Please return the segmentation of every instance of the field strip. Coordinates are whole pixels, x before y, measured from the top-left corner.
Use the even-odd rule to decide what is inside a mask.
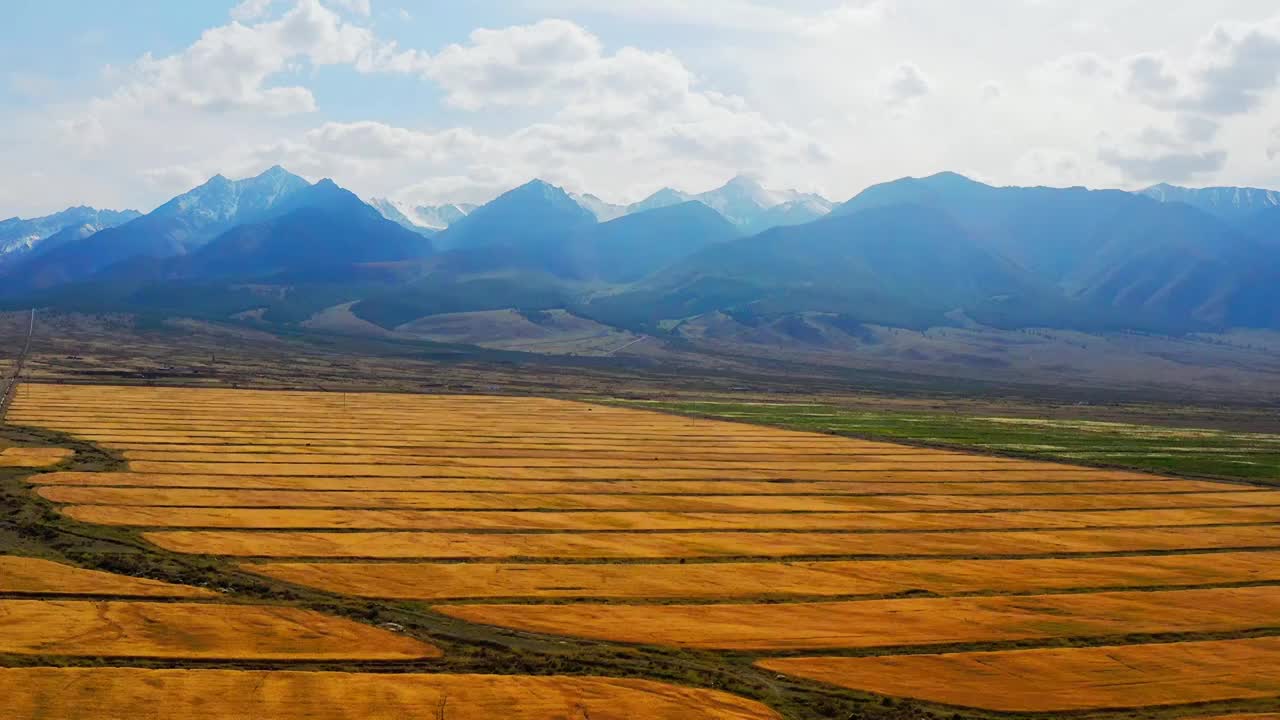
[[[484,427],[432,429],[407,419],[403,422],[406,429],[403,434],[390,432],[386,428],[398,423],[373,422],[339,426],[323,422],[300,422],[284,426],[263,426],[245,422],[194,424],[175,420],[168,423],[135,424],[119,421],[109,424],[64,423],[29,419],[22,422],[11,420],[11,424],[45,427],[75,434],[133,437],[192,434],[196,436],[233,439],[285,437],[308,439],[367,439],[374,443],[390,440],[426,441],[491,445],[513,440],[530,444],[636,445],[669,444],[682,440],[737,445],[754,441],[791,447],[809,447],[820,441],[827,448],[842,450],[894,452],[929,449],[900,444],[871,443],[838,436],[815,434],[793,440],[772,435],[732,434],[699,435],[695,432],[652,433],[635,430],[610,432],[583,430],[550,431],[546,425],[524,429],[502,427],[500,431]]]
[[[482,437],[543,437],[567,439],[646,439],[673,441],[686,437],[698,439],[735,441],[754,440],[784,442],[821,440],[834,446],[902,448],[908,444],[866,440],[815,432],[801,432],[756,425],[732,424],[647,423],[630,421],[614,424],[600,422],[598,418],[568,420],[550,415],[540,420],[515,423],[501,417],[483,418],[456,418],[450,423],[431,422],[418,413],[398,417],[361,417],[339,410],[314,414],[295,408],[282,407],[270,416],[259,418],[237,414],[219,418],[190,417],[180,413],[141,417],[119,410],[97,416],[77,415],[61,416],[19,412],[10,420],[14,424],[38,424],[78,430],[120,431],[171,430],[181,432],[196,428],[200,431],[358,431],[387,434],[385,428],[407,425],[417,433],[437,436],[470,435],[473,429]]]
[[[1280,552],[1212,553],[1208,554],[1011,560],[940,560],[717,563],[621,565],[610,564],[408,563],[245,563],[243,569],[289,582],[353,596],[407,600],[469,600],[508,598],[696,599],[840,595],[883,595],[922,590],[943,595],[976,592],[1011,592],[1223,584],[1247,582],[1280,582]]]
[[[353,478],[266,477],[157,475],[121,473],[48,473],[29,477],[29,483],[47,486],[162,488],[167,489],[288,490],[312,490],[328,492],[443,492],[550,494],[729,495],[974,495],[1169,494],[1215,492],[1257,492],[1252,488],[1191,481],[1169,480],[1139,481],[971,481],[958,483],[938,482],[807,481],[787,482],[716,480],[711,481],[633,480],[601,481],[579,480],[574,481],[434,478]]]
[[[139,597],[204,597],[217,596],[214,592],[204,589],[80,568],[37,558],[13,556],[0,556],[0,593],[13,594],[38,594],[93,595]]]
[[[889,445],[873,447],[851,446],[824,440],[797,442],[720,440],[699,442],[694,449],[687,443],[668,441],[638,442],[623,444],[616,440],[590,441],[567,438],[537,442],[517,439],[499,442],[472,439],[454,436],[422,436],[418,439],[397,435],[354,439],[344,435],[317,431],[309,433],[293,433],[278,437],[274,435],[230,434],[219,435],[192,428],[185,434],[129,434],[81,433],[81,436],[106,445],[128,449],[159,449],[184,446],[191,450],[237,448],[251,449],[265,447],[305,449],[327,446],[335,448],[401,448],[431,451],[500,452],[535,450],[599,453],[632,452],[686,453],[693,452],[738,453],[753,451],[759,453],[802,453],[820,455],[909,454],[927,454],[939,452],[921,448]]]
[[[864,463],[855,468],[845,465],[835,469],[808,470],[783,467],[771,470],[751,467],[671,468],[640,466],[626,468],[566,466],[558,467],[506,467],[503,472],[515,478],[540,479],[744,479],[827,480],[859,479],[869,472],[904,471],[909,469],[895,463]],[[128,466],[134,472],[245,475],[335,476],[422,477],[493,477],[494,467],[457,465],[448,467],[417,465],[365,464],[266,463],[131,461]],[[922,470],[945,471],[953,474],[1013,470],[1034,470],[1038,476],[1048,472],[1079,474],[1082,470],[1065,466],[1040,468],[1003,464],[970,463],[961,468],[917,468]],[[1223,484],[1222,489],[1249,487]]]
[[[41,468],[54,466],[69,458],[74,454],[72,450],[65,448],[35,447],[9,447],[0,451],[0,468]]]
[[[261,718],[265,720],[356,720],[446,717],[450,720],[580,720],[780,720],[780,716],[763,705],[719,691],[692,688],[646,680],[552,676],[421,674],[363,674],[328,672],[207,670],[156,670],[125,668],[4,668],[0,670],[0,686],[6,688],[6,713],[15,718],[84,718],[86,708],[92,708],[92,717],[101,719],[158,720],[162,718]]]
[[[658,457],[679,462],[713,461],[718,462],[805,461],[845,461],[855,463],[871,460],[898,460],[927,461],[948,460],[950,456],[921,452],[840,452],[831,448],[775,449],[754,447],[746,448],[712,449],[687,445],[680,449],[644,446],[629,448],[581,447],[569,445],[533,445],[521,448],[507,444],[469,447],[414,445],[384,446],[377,442],[342,445],[326,442],[302,444],[237,444],[98,442],[101,446],[143,459],[156,459],[139,455],[157,453],[191,455],[225,454],[233,456],[254,455],[321,456],[325,457],[448,458],[462,456],[480,458],[579,458],[618,460],[653,460]],[[961,463],[974,461],[977,456],[967,455],[954,458]]]
[[[619,471],[599,470],[566,472],[522,470],[517,478],[508,473],[496,478],[495,473],[472,470],[449,469],[432,475],[415,475],[398,478],[354,474],[317,477],[302,475],[280,476],[262,472],[235,474],[168,473],[162,472],[53,472],[32,476],[32,481],[47,484],[130,484],[115,482],[119,478],[137,478],[145,486],[161,486],[174,479],[194,483],[237,482],[241,479],[273,481],[311,482],[336,484],[348,481],[457,479],[492,480],[608,481],[638,480],[669,482],[742,480],[740,471],[731,474],[708,471],[635,470]],[[997,480],[1007,482],[1069,482],[1088,481],[1127,482],[1171,482],[1167,479],[1149,475],[1135,475],[1080,469],[1074,472],[1005,470],[980,472],[941,470],[857,471],[838,473],[797,473],[792,477],[778,477],[774,474],[744,479],[776,483],[799,482],[828,482],[845,483],[868,482],[944,482],[949,484],[982,483]],[[1252,486],[1217,483],[1212,486],[1218,491],[1251,490]]]
[[[581,604],[559,605],[436,605],[436,611],[470,622],[553,635],[569,635],[606,641],[688,648],[763,651],[897,647],[1115,636],[1148,633],[1225,632],[1280,627],[1280,586],[1052,595],[899,599],[809,603],[662,605]]]
[[[74,505],[61,508],[63,513],[77,520],[96,524],[147,527],[249,529],[475,530],[532,531],[542,530],[575,531],[725,530],[747,531],[786,530],[892,531],[1101,528],[1110,527],[1161,527],[1280,523],[1280,508],[1221,508],[1124,511],[1030,511],[1015,513],[730,513],[628,512],[590,511],[476,511],[202,508],[102,505]]]
[[[305,660],[405,660],[440,656],[440,650],[417,640],[347,620],[297,608],[265,606],[115,601],[0,600],[0,654],[206,659]]]
[[[1280,526],[1220,526],[1201,528],[1189,534],[1185,529],[1103,529],[1007,532],[838,534],[826,533],[657,533],[529,534],[385,532],[156,531],[144,533],[145,539],[175,552],[251,557],[434,559],[595,558],[601,559],[842,556],[947,556],[974,557],[1265,548],[1280,547]]]
[[[908,469],[917,465],[926,468],[939,465],[956,466],[960,469],[997,470],[1011,465],[1021,469],[1043,469],[1040,463],[970,456],[960,459],[939,459],[908,456],[873,456],[869,459],[814,460],[810,461],[695,460],[679,461],[656,458],[614,459],[610,458],[423,456],[420,462],[409,462],[413,456],[384,456],[365,454],[316,454],[220,453],[125,451],[123,455],[133,465],[144,462],[236,464],[249,463],[290,466],[333,465],[358,467],[367,463],[390,467],[432,467],[539,468],[615,468],[652,467],[656,464],[663,468],[716,470],[729,473],[738,465],[751,469],[783,471],[800,470],[837,470],[862,467],[881,470]]]
[[[501,487],[532,492],[557,487],[559,492],[573,492],[575,488],[611,488],[618,490],[641,488],[686,492],[691,488],[715,494],[731,488],[733,492],[757,494],[837,493],[866,488],[897,490],[901,488],[946,487],[954,490],[953,494],[982,493],[983,488],[997,487],[1026,488],[1015,494],[1030,494],[1048,488],[1057,490],[1096,487],[1121,488],[1131,493],[1157,491],[1166,488],[1216,492],[1254,489],[1248,487],[1190,481],[1139,479],[1135,480],[1096,480],[1088,476],[1080,480],[1048,478],[1009,480],[1004,473],[956,474],[945,476],[872,478],[855,480],[800,481],[720,480],[546,480],[485,477],[481,478],[399,478],[356,476],[341,477],[200,475],[117,472],[48,472],[29,476],[26,481],[38,485],[179,488],[244,489],[296,489],[346,491],[473,491]]]
[[[461,492],[352,492],[309,490],[272,490],[42,486],[37,491],[40,496],[55,503],[86,505],[136,505],[205,507],[340,508],[380,508],[458,510],[584,510],[719,512],[795,512],[1061,510],[1271,506],[1280,505],[1280,491],[1215,493],[1009,495],[719,495],[471,493]]]
[[[1052,712],[1130,708],[1280,696],[1280,637],[1118,646],[850,658],[792,658],[764,660],[756,663],[767,670],[868,692],[1005,712]]]

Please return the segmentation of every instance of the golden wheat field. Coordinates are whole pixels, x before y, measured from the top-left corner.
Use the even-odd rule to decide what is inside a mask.
[[[81,568],[37,558],[14,556],[0,556],[0,593],[12,595],[76,595],[122,597],[208,597],[216,594],[206,589],[120,575]]]
[[[1266,638],[1111,646],[852,658],[784,658],[761,661],[760,665],[769,670],[890,695],[909,696],[955,705],[983,707],[1001,711],[1042,712],[1171,705],[1246,698],[1272,698],[1280,694],[1280,638]]]
[[[74,453],[70,450],[65,448],[45,448],[11,447],[0,450],[0,468],[7,467],[38,468],[54,466],[64,461]]]
[[[210,659],[310,660],[323,659],[382,660],[418,659],[439,656],[439,650],[422,642],[344,619],[289,607],[128,601],[93,601],[10,599],[0,601],[0,653],[52,655]]]
[[[636,643],[733,650],[777,650],[935,645],[1166,632],[1215,632],[1266,627],[1280,617],[1280,587],[1190,590],[881,600],[810,603],[686,605],[452,605],[439,608],[445,614],[473,622],[518,628],[552,634],[569,634]]]
[[[107,471],[49,471],[28,476],[29,490],[78,522],[114,527],[177,557],[213,557],[266,578],[344,596],[411,602],[424,613],[506,638],[582,638],[628,652],[627,644],[732,651],[792,681],[999,711],[1114,709],[1279,698],[1280,490],[916,447],[545,398],[89,386],[28,385],[10,410],[8,422],[61,432],[119,455],[124,464]],[[87,692],[131,681],[130,692],[105,693],[123,717],[147,717],[149,700],[172,696],[179,705],[211,693],[229,716],[378,717],[372,698],[390,699],[387,708],[431,709],[447,694],[459,717],[561,718],[574,697],[600,698],[589,717],[766,718],[770,710],[726,695],[638,681],[450,675],[332,675],[330,687],[315,673],[94,669],[71,683]],[[267,606],[210,605],[193,647],[237,646],[248,657],[292,657],[339,644],[349,660],[363,652],[439,654],[429,643],[398,635],[367,637],[317,612],[297,619]],[[165,603],[93,603],[44,599],[14,615],[29,629],[55,622],[93,640],[106,624],[135,631],[131,639],[103,639],[104,647],[180,653],[182,645],[164,645]],[[31,712],[70,701],[52,691],[72,669],[36,668],[23,680]],[[35,652],[42,638],[11,627],[0,631],[9,653]],[[237,611],[271,615],[255,642],[251,621]],[[314,644],[286,647],[286,625]],[[350,708],[318,710],[341,692]],[[42,640],[64,648],[76,641],[54,634]],[[833,653],[833,657],[778,657],[807,651]],[[72,604],[101,607],[96,620]]]
[[[962,513],[934,512],[857,513],[804,512],[704,513],[662,511],[640,512],[616,511],[457,511],[377,509],[213,508],[159,506],[69,505],[62,511],[71,517],[90,523],[155,528],[292,529],[325,528],[375,530],[563,530],[567,531],[744,530],[796,530],[819,531],[1053,529],[1137,527],[1188,527],[1241,524],[1265,524],[1280,521],[1280,507],[1237,507],[1111,511],[1025,511],[1017,513],[970,512]]]
[[[156,670],[121,668],[0,668],[0,687],[6,687],[5,710],[13,718],[82,718],[84,708],[93,708],[93,720],[156,720],[178,718],[312,720],[392,720],[446,717],[452,720],[561,720],[587,717],[598,720],[776,720],[779,716],[764,706],[724,693],[640,680],[579,677],[541,677],[432,674],[372,674],[320,672],[204,670]]]
[[[1072,558],[861,561],[739,562],[684,564],[439,563],[361,562],[267,562],[242,565],[252,572],[349,595],[416,600],[470,600],[496,598],[614,598],[643,599],[768,598],[790,596],[871,596],[918,592],[948,595],[980,592],[1011,593],[1032,591],[1186,586],[1280,581],[1280,552],[1259,552]]]
[[[360,532],[191,531],[187,530],[145,532],[144,537],[159,546],[174,552],[249,557],[482,559],[517,558],[627,559],[781,557],[1012,556],[1257,548],[1280,548],[1280,526],[1211,526],[1189,533],[1183,528],[1098,529],[900,533],[749,532],[536,533]]]

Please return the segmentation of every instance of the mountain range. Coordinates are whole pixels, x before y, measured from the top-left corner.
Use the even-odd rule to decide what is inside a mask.
[[[613,205],[535,179],[478,207],[460,205],[414,206],[374,198],[367,203],[328,179],[314,184],[276,166],[255,177],[233,181],[219,175],[145,214],[76,208],[44,218],[0,222],[0,280],[5,306],[44,306],[298,325],[336,308],[388,333],[441,314],[552,311],[617,331],[677,339],[709,322],[796,329],[790,341],[803,346],[807,319],[819,316],[855,335],[867,327],[1050,328],[1175,334],[1242,327],[1280,329],[1280,210],[1274,191],[1240,188],[1187,189],[1161,185],[1140,192],[1037,187],[993,187],[951,172],[878,184],[837,206],[814,194],[767,190],[756,180],[741,176],[712,191],[692,195],[666,188],[633,205]]]

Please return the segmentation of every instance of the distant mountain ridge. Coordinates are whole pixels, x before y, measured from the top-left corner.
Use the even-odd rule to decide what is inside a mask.
[[[87,234],[124,223],[140,216],[137,210],[114,211],[83,206],[78,206],[45,216],[26,219],[15,217],[0,221],[0,263],[11,261],[13,257],[35,251],[38,246],[49,245],[45,241],[56,236],[63,236],[51,244],[56,245],[73,236]]]
[[[225,231],[242,224],[260,221],[286,209],[291,198],[311,184],[275,165],[256,177],[234,181],[217,174],[205,183],[174,198],[147,214],[120,225],[73,240],[16,266],[11,272],[20,274],[16,288],[39,289],[88,279],[98,272],[117,263],[137,257],[161,258],[189,253]]]
[[[424,205],[414,206],[384,198],[374,198],[369,199],[368,204],[378,210],[384,217],[409,229],[417,231],[426,231],[428,235],[446,229],[450,225],[476,209],[476,205],[461,203],[450,203],[439,205]]]
[[[1263,210],[1280,208],[1280,191],[1246,187],[1222,187],[1188,188],[1161,183],[1139,191],[1144,195],[1162,202],[1181,202],[1228,220],[1237,222],[1245,220]]]
[[[747,234],[754,234],[777,226],[799,224],[818,219],[831,211],[835,204],[819,195],[789,190],[770,190],[763,187],[758,180],[739,174],[721,187],[698,194],[691,194],[670,188],[663,188],[644,199],[627,207],[626,214],[694,201],[700,202],[715,210]]]
[[[681,338],[682,328],[806,341],[814,321],[856,338],[867,324],[918,330],[941,326],[1189,333],[1239,327],[1280,329],[1280,206],[1270,206],[1268,191],[1198,193],[1165,186],[1158,198],[1146,192],[1039,187],[994,187],[951,172],[879,183],[837,206],[814,194],[771,190],[742,175],[711,191],[691,195],[667,188],[625,208],[534,179],[477,208],[450,205],[417,207],[377,198],[366,203],[328,179],[313,184],[276,166],[255,177],[233,181],[219,175],[142,216],[100,231],[69,225],[42,241],[46,249],[0,267],[0,292],[16,303],[196,315],[223,320],[251,310],[262,322],[295,323],[337,307],[388,331],[440,313],[564,311],[616,329]]]

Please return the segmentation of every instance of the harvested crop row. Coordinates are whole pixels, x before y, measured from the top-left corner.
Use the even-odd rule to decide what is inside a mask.
[[[193,451],[216,451],[241,448],[247,450],[272,449],[285,452],[312,451],[321,448],[381,449],[386,448],[419,451],[423,453],[446,453],[452,451],[462,454],[532,451],[544,452],[637,453],[641,452],[742,454],[759,453],[777,454],[850,455],[881,454],[927,454],[934,451],[905,446],[849,447],[826,439],[796,442],[736,440],[704,441],[691,448],[690,444],[663,440],[628,442],[616,440],[585,441],[566,437],[542,442],[508,439],[499,442],[453,436],[412,438],[399,435],[354,439],[335,436],[322,441],[311,433],[287,433],[284,438],[243,434],[227,436],[208,434],[194,428],[187,431],[194,434],[85,434],[87,438],[117,449],[185,449]]]
[[[576,531],[667,530],[839,530],[846,531],[1028,529],[1087,527],[1157,527],[1280,522],[1280,506],[1267,508],[1224,508],[1118,511],[1033,511],[1006,513],[716,513],[573,511],[475,511],[180,508],[148,506],[77,505],[62,508],[65,514],[80,521],[108,525],[186,528],[295,529]]]
[[[69,458],[74,454],[72,450],[64,448],[9,447],[0,451],[0,467],[36,468],[51,467]]]
[[[295,532],[157,531],[143,534],[150,542],[176,552],[247,557],[417,558],[501,559],[512,558],[655,558],[833,556],[1024,556],[1091,553],[1170,551],[1200,549],[1280,548],[1280,526],[1224,526],[1197,529],[1193,534],[1183,529],[1104,529],[1004,532],[907,533],[695,533],[493,534],[393,532]]]
[[[92,487],[72,486],[42,486],[37,494],[56,503],[91,505],[141,505],[207,507],[465,509],[486,510],[608,510],[711,512],[821,512],[1058,510],[1280,506],[1280,491],[1266,492],[1081,495],[880,495],[852,496],[776,495],[534,494],[520,493],[412,492],[369,492]]]
[[[846,465],[837,469],[809,470],[781,468],[767,469],[752,467],[670,468],[647,466],[624,467],[505,467],[500,472],[510,479],[704,479],[860,480],[872,473],[879,474],[890,472],[896,475],[915,469],[942,472],[959,477],[958,473],[1031,471],[1032,477],[1044,477],[1046,473],[1059,472],[1069,477],[1078,477],[1081,469],[1062,466],[1039,468],[1001,464],[970,463],[961,468],[948,464],[923,468],[919,462],[912,469],[893,463],[863,463],[854,468]],[[190,462],[134,461],[128,465],[135,472],[168,474],[175,473],[241,475],[274,475],[332,477],[370,476],[385,477],[494,477],[495,467],[439,466],[379,464],[346,464]],[[1237,490],[1249,488],[1223,484],[1221,488]]]
[[[915,646],[1113,636],[1147,633],[1220,632],[1275,627],[1280,621],[1280,586],[1242,588],[987,597],[933,598],[804,603],[691,605],[630,605],[608,604],[538,605],[437,605],[436,611],[470,622],[555,635],[569,635],[614,642],[693,648],[764,651]]]
[[[832,460],[778,461],[705,459],[680,461],[663,458],[517,457],[423,456],[353,454],[296,454],[160,451],[125,451],[122,455],[134,465],[145,462],[237,464],[244,463],[279,464],[291,467],[308,467],[314,464],[350,466],[385,463],[389,467],[478,467],[508,469],[543,468],[625,468],[658,466],[673,469],[709,469],[732,474],[736,468],[786,471],[860,469],[890,470],[899,469],[949,467],[954,469],[997,470],[1010,466],[1020,469],[1044,469],[1044,464],[974,456],[940,459],[911,456],[870,456]]]
[[[33,484],[65,486],[255,490],[309,490],[347,492],[449,492],[559,494],[569,493],[689,495],[898,495],[1111,494],[1216,492],[1225,489],[1221,484],[1175,480],[1131,481],[1004,481],[967,478],[967,482],[923,482],[824,481],[788,482],[713,480],[707,481],[640,480],[594,481],[523,480],[436,478],[341,478],[169,475],[130,473],[47,473],[28,478]]]
[[[117,472],[85,472],[67,471],[46,473],[30,477],[31,482],[42,484],[165,487],[235,487],[237,483],[261,483],[263,487],[323,489],[336,486],[345,487],[347,483],[389,483],[386,489],[408,487],[404,483],[432,482],[443,479],[459,479],[454,474],[396,478],[354,475],[317,477],[296,475],[282,476],[259,473],[240,475],[217,474]],[[860,483],[867,482],[979,484],[995,481],[1036,483],[1113,482],[1167,483],[1171,481],[1150,476],[1129,476],[1119,473],[1082,470],[1077,473],[1006,471],[977,472],[935,471],[894,471],[845,473],[834,479],[820,480],[797,478],[764,481],[779,486],[801,482]],[[686,478],[686,472],[666,471],[675,477],[607,478],[608,471],[593,471],[589,477],[576,478],[554,477],[557,473],[540,473],[554,476],[531,478],[497,477],[492,473],[467,474],[466,481],[502,480],[507,481],[557,481],[566,482],[642,480],[657,482],[687,482],[694,479],[712,482],[727,482],[731,477],[700,471],[696,474],[710,477]],[[1231,491],[1252,488],[1223,484],[1213,484],[1214,492]]]
[[[193,597],[214,596],[213,592],[204,589],[80,568],[37,558],[12,556],[0,556],[0,593],[19,594],[48,594],[147,597]]]
[[[155,670],[124,668],[0,668],[0,686],[5,688],[6,713],[12,718],[83,719],[89,707],[93,718],[143,720],[174,718],[268,718],[272,720],[354,720],[446,717],[450,720],[559,720],[588,717],[594,720],[779,720],[779,716],[765,706],[726,693],[634,679],[423,674],[363,674],[324,672],[208,670]]]
[[[632,445],[616,441],[606,446],[554,445],[528,445],[518,448],[507,442],[486,446],[384,445],[373,439],[366,442],[352,442],[350,446],[332,442],[284,443],[220,443],[146,442],[101,442],[102,446],[126,452],[181,452],[189,454],[272,455],[291,455],[303,460],[317,456],[451,457],[588,457],[598,460],[652,460],[660,456],[663,460],[745,462],[757,460],[787,461],[820,460],[824,461],[839,460],[857,462],[868,460],[945,460],[952,456],[927,451],[903,450],[850,451],[827,447],[746,447],[712,448],[690,445],[684,447]],[[970,461],[974,456],[957,456],[955,460]]]
[[[402,660],[440,656],[440,650],[419,641],[340,618],[290,607],[113,601],[103,602],[49,600],[0,600],[0,653],[117,657],[155,657],[197,659],[325,660]]]
[[[116,409],[93,413],[83,412],[51,413],[15,406],[16,419],[25,422],[51,423],[73,427],[132,428],[184,426],[224,430],[302,427],[353,428],[374,428],[407,425],[441,434],[462,433],[469,427],[485,427],[490,432],[528,432],[561,435],[584,434],[587,438],[597,434],[678,438],[684,432],[701,437],[730,439],[745,438],[768,440],[819,439],[830,435],[794,431],[755,425],[708,421],[693,422],[642,412],[613,423],[594,415],[572,417],[549,411],[537,418],[519,419],[506,414],[478,416],[446,411],[434,414],[448,415],[448,420],[432,419],[432,413],[372,414],[338,410],[310,412],[303,408],[283,407],[260,414],[237,412],[214,416],[172,411],[144,414]],[[864,443],[850,438],[847,443]]]
[[[768,670],[868,692],[1006,712],[1047,712],[1156,706],[1280,696],[1280,637],[1118,646],[850,658],[791,658],[763,660],[757,664]]]
[[[611,564],[401,563],[276,563],[244,564],[245,569],[274,578],[327,591],[363,597],[414,600],[452,600],[510,598],[710,599],[891,594],[921,590],[942,595],[972,592],[1011,592],[1223,584],[1250,582],[1280,582],[1280,552],[1243,552],[1175,555],[1015,560],[935,560],[718,563],[621,565]]]

